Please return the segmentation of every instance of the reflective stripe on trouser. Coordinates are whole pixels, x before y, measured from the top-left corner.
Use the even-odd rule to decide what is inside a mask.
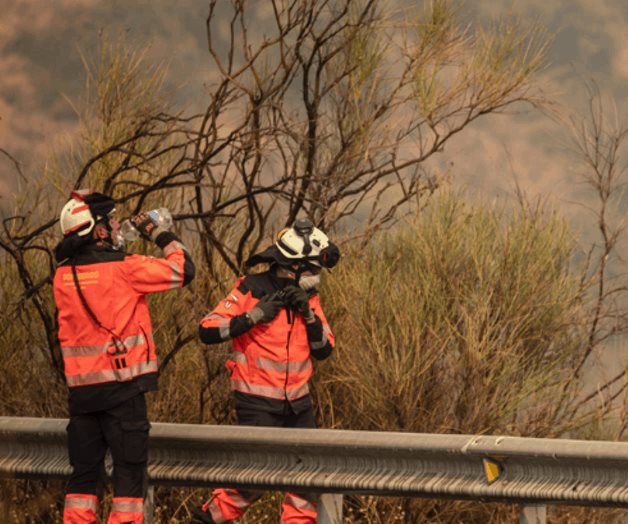
[[[109,524],[122,524],[126,523],[139,524],[143,523],[143,498],[119,497],[113,497],[109,518],[107,522]]]
[[[220,489],[213,490],[211,499],[203,505],[202,510],[210,513],[215,523],[219,524],[233,520],[243,515],[248,507],[259,498],[261,494],[256,494],[251,497],[245,497],[241,493],[234,489]]]
[[[306,499],[302,496],[298,494],[288,492],[286,495],[282,503],[282,507],[281,524],[313,524],[317,522],[317,510],[316,503]]]
[[[246,497],[240,492],[234,489],[215,489],[212,494],[212,498],[203,505],[203,511],[209,512],[216,524],[221,524],[233,520],[242,516],[251,504],[261,497],[262,492],[248,492]],[[311,501],[296,493],[286,493],[282,505],[281,524],[315,524],[317,520],[317,514],[316,503]]]
[[[67,493],[65,499],[63,517],[63,524],[90,524],[95,523],[97,519],[98,499],[95,495],[89,494]]]

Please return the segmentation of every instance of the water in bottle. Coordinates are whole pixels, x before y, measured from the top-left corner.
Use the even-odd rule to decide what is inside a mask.
[[[139,231],[135,228],[129,219],[125,219],[121,224],[119,233],[122,238],[127,242],[131,242],[137,239],[140,235]]]
[[[163,207],[149,211],[148,215],[157,223],[158,227],[168,230],[171,228],[173,222],[171,213],[167,208]]]

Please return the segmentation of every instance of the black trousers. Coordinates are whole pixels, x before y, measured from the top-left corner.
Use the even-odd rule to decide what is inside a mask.
[[[315,417],[312,408],[307,409],[299,413],[290,412],[283,414],[262,411],[254,408],[237,406],[236,411],[239,425],[270,427],[305,428],[316,428]]]
[[[69,457],[73,470],[65,493],[80,493],[101,496],[105,479],[104,462],[106,451],[110,450],[113,462],[113,474],[114,496],[141,498],[145,496],[147,480],[148,439],[150,425],[148,421],[145,397],[140,394],[110,409],[91,413],[71,416],[67,429]]]
[[[251,406],[247,406],[237,405],[236,410],[239,425],[266,427],[307,428],[316,428],[316,421],[312,406],[298,413],[294,413],[287,405],[283,413],[276,413],[264,411]],[[253,490],[243,490],[239,489],[238,492],[251,502],[258,500],[264,492]],[[297,495],[311,502],[315,502],[318,496],[314,493],[299,492]]]

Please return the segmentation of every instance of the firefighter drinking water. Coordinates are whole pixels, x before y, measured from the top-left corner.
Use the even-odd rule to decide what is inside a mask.
[[[108,524],[128,523],[139,524],[143,522],[143,501],[147,484],[148,435],[150,426],[147,418],[145,392],[157,389],[158,366],[146,295],[184,287],[194,278],[195,267],[185,247],[175,234],[161,227],[155,219],[145,213],[130,218],[133,225],[143,237],[153,242],[163,251],[165,258],[125,254],[119,224],[114,215],[114,201],[104,194],[86,191],[74,191],[61,212],[60,225],[64,236],[56,249],[57,266],[53,286],[58,315],[59,336],[69,394],[68,450],[72,473],[66,489],[63,524],[95,523],[104,475],[105,451],[110,451],[113,462],[113,497]]]
[[[317,289],[322,268],[332,268],[339,260],[340,252],[323,232],[306,219],[298,219],[293,226],[280,232],[275,243],[262,252],[251,256],[245,265],[252,267],[261,263],[271,264],[267,271],[238,278],[230,293],[200,322],[199,333],[201,340],[207,344],[215,344],[231,340],[233,352],[226,365],[229,371],[239,425],[311,428],[316,426],[308,384],[312,371],[311,357],[320,360],[330,357],[334,344],[334,338],[322,309]],[[231,489],[215,489],[207,502],[193,512],[192,523],[223,523],[242,516],[250,505],[260,497],[262,493]],[[316,522],[316,499],[311,494],[287,493],[282,504],[282,523],[303,524]]]

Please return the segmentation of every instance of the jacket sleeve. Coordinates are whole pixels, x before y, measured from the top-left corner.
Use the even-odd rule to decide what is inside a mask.
[[[183,287],[187,285],[195,276],[195,266],[187,250],[174,233],[167,231],[158,236],[155,242],[164,252],[165,258],[161,258],[139,255],[127,256],[124,261],[127,279],[134,290],[141,294],[160,292]]]
[[[209,344],[214,344],[226,341],[241,335],[251,329],[252,325],[245,313],[252,307],[251,303],[251,296],[249,292],[243,292],[240,284],[244,278],[239,278],[229,295],[220,301],[218,305],[200,321],[199,330],[199,336],[202,342]]]
[[[317,360],[323,360],[329,357],[333,350],[335,343],[335,339],[322,309],[318,295],[314,295],[310,300],[310,305],[315,315],[315,322],[308,324],[306,322],[306,328],[307,336],[310,348],[310,354]]]

